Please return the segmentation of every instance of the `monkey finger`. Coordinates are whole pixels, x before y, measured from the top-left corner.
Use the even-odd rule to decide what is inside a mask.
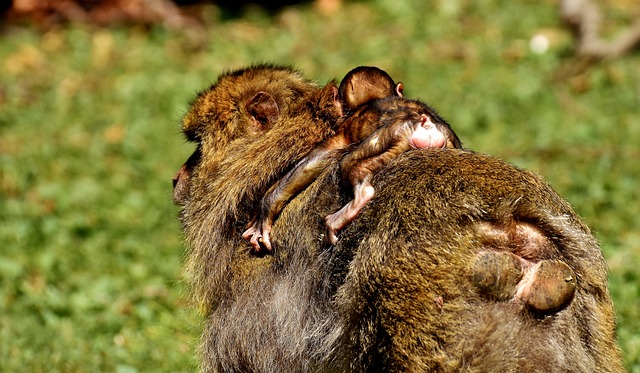
[[[262,241],[262,237],[257,233],[254,233],[251,237],[250,241],[249,241],[255,252],[258,253],[261,251],[261,246],[260,242]]]
[[[260,240],[261,243],[263,247],[267,249],[267,251],[272,252],[272,244],[271,246],[269,231],[263,229],[262,236]]]
[[[246,241],[250,242],[252,238],[256,231],[257,230],[253,227],[249,227],[248,229],[243,232],[242,236]]]

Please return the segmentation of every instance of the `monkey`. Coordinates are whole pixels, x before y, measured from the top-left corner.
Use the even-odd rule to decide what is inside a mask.
[[[288,200],[304,189],[331,160],[332,156],[338,156],[335,150],[345,148],[348,144],[341,140],[347,141],[346,136],[342,134],[330,139],[328,143],[316,148],[280,181],[272,186],[261,202],[259,213],[251,222],[243,234],[244,238],[250,242],[256,252],[260,252],[261,246],[265,246],[268,252],[272,251],[269,236],[273,222]],[[348,72],[342,80],[339,87],[339,96],[344,110],[348,112],[375,100],[396,95],[402,97],[404,87],[402,83],[395,83],[389,74],[379,68],[371,66],[359,66]]]
[[[193,282],[196,302],[204,309],[210,308],[212,299],[224,299],[227,270],[235,253],[230,250],[215,250],[219,246],[226,246],[229,239],[227,235],[242,216],[246,208],[240,201],[252,204],[270,185],[323,140],[334,135],[337,122],[342,116],[342,107],[335,82],[329,82],[323,89],[305,78],[297,71],[289,67],[262,64],[227,72],[221,75],[216,83],[197,95],[182,121],[182,130],[187,140],[198,144],[194,152],[173,178],[173,200],[184,207],[179,215],[191,250],[186,266],[187,276],[198,280]],[[203,190],[218,190],[219,194],[214,201]],[[226,182],[240,177],[243,181],[234,187]],[[275,154],[263,151],[267,149],[280,149]],[[204,226],[212,227],[208,233],[204,233]],[[243,162],[237,162],[239,156],[247,159]]]
[[[280,146],[290,132],[323,130],[313,141],[323,141],[333,136],[332,123],[318,108],[339,114],[330,89],[325,91],[293,69],[261,64],[223,74],[216,83],[196,98],[182,122],[183,132],[196,144],[196,152],[174,178],[174,199],[181,205],[180,218],[188,247],[186,268],[196,303],[202,305],[205,319],[200,355],[203,372],[260,372],[283,371],[307,372],[430,371],[437,372],[476,371],[624,372],[615,334],[615,316],[607,284],[607,267],[596,239],[578,215],[541,177],[494,157],[464,149],[438,149],[401,153],[370,178],[377,195],[340,234],[340,240],[329,248],[321,237],[325,232],[324,217],[341,207],[341,162],[332,162],[308,187],[292,198],[275,222],[272,241],[279,248],[271,255],[250,255],[240,234],[266,190],[315,147],[306,140],[295,149]],[[258,92],[268,93],[277,104],[277,116],[258,115],[245,108]]]
[[[309,185],[330,162],[334,158],[339,157],[342,150],[346,152],[342,164],[342,176],[353,189],[354,198],[339,210],[326,217],[327,237],[330,243],[335,244],[337,240],[336,232],[340,230],[353,220],[375,192],[370,182],[371,177],[399,154],[410,149],[439,148],[461,148],[461,142],[448,124],[431,108],[424,103],[395,96],[373,101],[368,105],[362,107],[340,125],[335,135],[318,146],[281,180],[268,191],[260,205],[260,212],[243,235],[258,253],[263,245],[268,251],[272,251],[269,235],[273,222],[289,199],[293,198],[300,190]]]
[[[342,176],[348,180],[353,188],[354,199],[348,203],[335,213],[328,215],[325,219],[330,243],[335,244],[337,240],[336,232],[342,229],[355,218],[367,202],[372,198],[375,191],[371,183],[371,177],[401,153],[413,149],[440,148],[461,148],[462,144],[448,123],[437,114],[433,109],[422,102],[395,97],[390,97],[386,99],[376,101],[372,104],[370,109],[379,115],[376,130],[367,136],[366,127],[373,127],[370,119],[366,119],[367,113],[362,112],[346,125],[344,131],[352,132],[348,137],[352,143],[360,143],[355,149],[347,153],[341,164]],[[359,136],[354,135],[357,131],[361,132]],[[330,140],[339,136],[339,133]],[[369,124],[363,124],[361,118],[364,122]]]
[[[373,197],[374,191],[370,183],[371,176],[399,154],[412,148],[417,149],[438,147],[461,148],[461,142],[450,126],[430,107],[423,103],[403,98],[403,83],[396,84],[387,73],[375,67],[361,66],[350,71],[343,79],[339,88],[339,94],[347,111],[356,109],[355,113],[341,123],[335,135],[318,146],[282,179],[272,186],[260,203],[259,212],[242,235],[258,253],[263,245],[268,252],[272,251],[269,237],[272,225],[286,203],[314,180],[327,165],[342,152],[347,151],[342,167],[343,178],[349,182],[354,192],[354,199],[338,211],[326,217],[327,239],[334,245],[337,241],[336,233],[354,219],[367,202]]]

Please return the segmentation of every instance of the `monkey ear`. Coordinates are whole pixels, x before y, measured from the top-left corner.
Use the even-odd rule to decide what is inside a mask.
[[[333,84],[332,84],[329,89],[329,94],[330,98],[329,102],[338,110],[340,115],[342,115],[342,106],[339,94],[339,91],[337,87]]]
[[[343,114],[342,104],[340,99],[338,89],[333,81],[327,84],[321,91],[317,99],[317,105],[316,109],[319,116],[331,123],[332,127],[338,125],[339,121]]]
[[[396,86],[395,91],[396,95],[400,97],[403,97],[404,86],[403,83],[399,82],[398,82]]]
[[[256,129],[263,130],[269,129],[278,118],[280,113],[279,108],[273,96],[266,92],[260,91],[253,96],[245,105],[247,112],[251,115],[253,124]]]

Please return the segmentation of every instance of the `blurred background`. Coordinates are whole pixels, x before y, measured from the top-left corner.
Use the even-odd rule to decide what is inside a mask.
[[[171,177],[193,150],[180,133],[180,119],[197,92],[208,87],[221,72],[257,62],[288,63],[322,84],[360,65],[377,65],[405,84],[407,97],[422,99],[437,109],[452,125],[466,147],[501,158],[544,176],[574,207],[598,237],[610,267],[610,286],[619,322],[619,339],[629,371],[640,373],[640,56],[638,52],[640,4],[637,0],[582,1],[416,0],[327,0],[250,3],[153,0],[18,0],[0,2],[0,337],[0,372],[175,372],[196,370],[200,316],[188,307],[181,271],[184,252],[176,208],[171,201]]]

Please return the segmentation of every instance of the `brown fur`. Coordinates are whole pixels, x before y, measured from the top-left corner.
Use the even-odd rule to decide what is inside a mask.
[[[173,196],[178,201],[182,201],[185,206],[181,214],[185,235],[191,249],[187,261],[187,274],[191,278],[198,303],[206,308],[226,296],[231,262],[236,255],[246,256],[245,247],[231,249],[228,244],[237,238],[238,221],[245,220],[250,208],[273,181],[313,148],[315,144],[332,135],[334,126],[341,114],[332,105],[331,96],[336,89],[332,83],[322,90],[295,71],[288,68],[261,65],[223,74],[212,87],[198,95],[183,120],[183,131],[187,138],[198,143],[195,157],[197,161],[191,162],[186,181],[173,180],[176,185],[187,184],[188,195]],[[256,123],[247,110],[253,106],[246,103],[262,92],[270,93],[280,109],[279,117],[272,123]]]
[[[345,360],[352,371],[382,366],[401,371],[472,371],[623,372],[615,335],[615,320],[611,300],[608,293],[606,265],[596,241],[586,226],[565,202],[539,177],[491,157],[463,151],[432,150],[409,152],[376,177],[374,185],[379,192],[353,224],[346,229],[338,246],[350,251],[357,246],[356,254],[350,262],[344,283],[337,291],[336,306],[345,321],[341,351],[348,351]],[[518,297],[496,302],[478,293],[470,276],[475,258],[483,251],[497,249],[521,254],[523,248],[529,249],[525,260],[534,262],[544,259],[554,258],[567,263],[578,277],[575,298],[565,309],[545,315],[533,314]],[[513,241],[510,248],[487,245],[486,224],[508,236],[510,228],[520,224],[530,224],[552,243],[532,246]]]
[[[290,70],[263,66],[228,74],[196,100],[184,122],[186,135],[198,142],[201,155],[174,183],[187,185],[179,195],[184,206],[181,219],[190,248],[188,266],[198,299],[209,307],[202,348],[202,369],[214,372],[404,371],[467,372],[499,371],[510,372],[623,372],[621,357],[615,338],[615,319],[607,285],[606,265],[595,239],[574,211],[541,178],[492,157],[461,150],[437,149],[410,151],[400,155],[372,178],[377,195],[343,232],[337,245],[329,248],[322,239],[324,217],[345,203],[339,182],[340,166],[334,162],[318,179],[288,204],[275,224],[272,240],[278,249],[273,256],[252,256],[240,234],[255,205],[268,186],[315,145],[294,143],[296,131],[316,132],[318,141],[331,135],[330,121],[318,114],[318,89]],[[523,281],[499,282],[509,296],[497,297],[478,288],[476,277],[478,257],[487,251],[513,254],[525,273],[543,260],[558,260],[566,264],[577,277],[575,292],[566,304],[545,313],[532,312],[516,289]],[[268,92],[279,101],[280,119],[258,132],[236,97],[253,96],[255,90]]]

